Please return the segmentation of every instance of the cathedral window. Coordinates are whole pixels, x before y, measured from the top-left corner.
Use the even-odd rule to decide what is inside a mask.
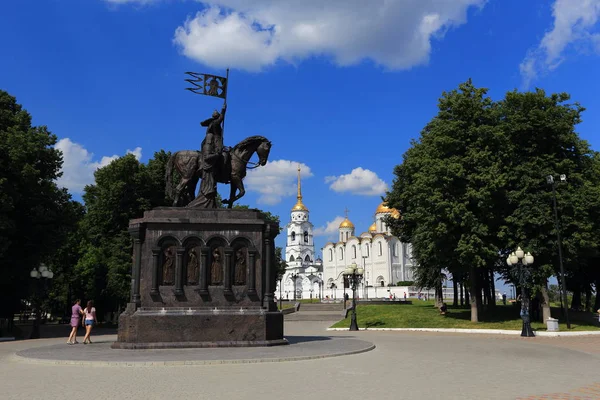
[[[340,260],[343,260],[344,258],[344,251],[343,247],[341,248],[340,249]]]
[[[294,242],[295,240],[295,236],[296,236],[295,232],[292,232],[291,235],[291,241]]]
[[[304,231],[304,242],[307,243],[309,242],[308,233],[307,231]]]
[[[368,242],[365,246],[366,254],[367,257],[369,257],[369,246]]]
[[[357,255],[356,252],[356,247],[354,244],[352,247],[353,254],[353,258],[355,259]]]
[[[290,262],[294,262],[294,260],[295,260],[293,255],[291,255],[289,260]]]
[[[309,255],[306,255],[305,258],[305,262],[310,262],[311,261]]]
[[[379,256],[381,256],[383,252],[382,251],[382,244],[381,242],[377,243],[379,244]]]
[[[333,261],[333,250],[331,249],[329,249],[329,261]]]

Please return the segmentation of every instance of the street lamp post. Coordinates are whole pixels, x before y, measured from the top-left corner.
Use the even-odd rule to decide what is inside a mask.
[[[357,264],[353,262],[344,272],[345,277],[347,278],[351,286],[352,290],[352,307],[351,322],[349,330],[352,331],[357,331],[359,330],[357,322],[356,313],[356,298],[355,294],[357,287],[360,283],[363,277],[364,272],[364,268],[357,267]]]
[[[522,293],[521,294],[521,316],[523,322],[521,336],[524,337],[534,337],[535,335],[531,329],[529,309],[529,297],[526,285],[531,273],[529,267],[534,261],[534,257],[529,253],[525,254],[519,246],[516,251],[510,254],[506,259],[507,265],[512,267],[518,278]]]
[[[557,237],[558,251],[559,255],[560,275],[561,287],[562,295],[563,311],[566,319],[567,329],[571,329],[571,327],[568,312],[568,307],[566,289],[566,285],[562,253],[562,248],[559,225],[556,196],[556,183],[552,175],[548,175],[547,180],[548,184],[552,187],[553,200],[554,218],[555,226]],[[560,176],[560,181],[566,184],[566,175],[562,174]]]
[[[280,276],[279,283],[279,309],[281,312],[282,308],[282,284],[283,276]]]
[[[290,276],[293,281],[294,287],[294,303],[297,299],[297,295],[296,294],[297,290],[296,287],[297,283],[296,282],[296,278],[300,275],[296,273],[292,273]]]
[[[49,280],[53,278],[54,274],[46,265],[42,263],[38,268],[33,268],[30,273],[30,277],[36,279],[34,282],[35,288],[34,298],[36,315],[33,324],[32,330],[30,335],[30,339],[36,339],[40,337],[41,304],[41,300],[40,279],[44,278],[44,287],[46,286]]]

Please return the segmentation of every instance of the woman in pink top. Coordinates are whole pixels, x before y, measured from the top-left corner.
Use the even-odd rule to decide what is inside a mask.
[[[72,313],[71,320],[70,324],[72,328],[67,344],[71,344],[70,345],[78,343],[76,339],[78,326],[79,326],[79,322],[83,311],[80,305],[80,301],[81,300],[77,299],[72,307]]]
[[[97,322],[96,317],[96,310],[93,306],[93,301],[89,300],[86,307],[83,311],[85,317],[83,322],[82,320],[82,324],[86,329],[86,334],[84,338],[84,344],[91,343],[90,336],[93,326]]]

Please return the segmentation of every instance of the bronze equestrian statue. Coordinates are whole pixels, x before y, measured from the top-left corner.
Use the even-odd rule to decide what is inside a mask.
[[[249,163],[255,166],[263,166],[267,163],[272,143],[267,138],[260,136],[252,136],[243,140],[231,149],[226,148],[223,144],[223,122],[227,107],[225,103],[220,113],[215,111],[212,117],[202,122],[201,126],[207,127],[205,138],[201,145],[201,151],[190,150],[178,151],[171,156],[166,167],[166,194],[173,199],[173,206],[183,206],[199,208],[217,208],[216,198],[217,194],[217,183],[223,183],[231,185],[229,198],[222,201],[231,209],[234,202],[244,196],[245,192],[243,181],[246,175]],[[174,168],[180,174],[181,180],[175,189],[172,176]],[[259,159],[258,163],[254,163],[249,160],[256,153]],[[197,184],[201,178],[200,190],[196,198],[195,191]]]

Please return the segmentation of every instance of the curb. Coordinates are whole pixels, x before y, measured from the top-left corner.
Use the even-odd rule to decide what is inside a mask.
[[[359,328],[360,331],[388,331],[411,332],[428,332],[451,333],[485,334],[514,335],[520,335],[522,331],[518,330],[483,329],[437,328]],[[600,331],[589,331],[567,332],[550,332],[543,331],[539,332],[534,332],[536,336],[546,337],[588,336],[600,336]],[[327,328],[328,331],[348,331],[348,328]]]
[[[138,362],[116,361],[89,361],[59,360],[32,358],[21,356],[16,353],[11,354],[7,359],[13,361],[22,363],[52,365],[72,365],[102,367],[172,367],[189,366],[212,365],[239,364],[249,364],[312,360],[359,354],[373,350],[377,347],[373,344],[365,348],[356,350],[338,353],[308,356],[284,357],[280,358],[250,359],[212,360],[157,361]]]

